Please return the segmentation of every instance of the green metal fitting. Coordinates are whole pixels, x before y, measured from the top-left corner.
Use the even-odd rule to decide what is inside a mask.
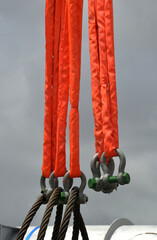
[[[65,194],[65,192],[61,192],[58,200],[60,202],[64,202],[66,197]]]
[[[44,194],[45,193],[45,189],[41,189],[41,194]]]
[[[91,188],[95,188],[96,186],[96,182],[95,178],[92,178],[88,180],[88,187]]]
[[[123,184],[129,184],[130,182],[130,176],[126,171],[124,174],[123,172],[122,178]],[[118,177],[116,176],[112,176],[110,177],[109,177],[108,181],[109,179],[109,183],[118,183]]]
[[[59,197],[56,203],[56,205],[65,204],[65,201],[66,197],[65,192],[61,192]]]
[[[96,188],[98,185],[99,183],[100,185],[101,179],[99,178],[90,178],[88,181],[88,187],[92,189],[96,189]],[[122,175],[122,180],[123,184],[129,184],[130,182],[130,175],[126,172],[125,171]],[[118,176],[110,176],[108,179],[108,183],[110,184],[117,183],[118,185]],[[104,189],[106,188],[105,186]]]
[[[88,187],[93,189],[97,187],[95,186],[100,183],[100,179],[96,178],[98,179],[92,178],[88,180]]]

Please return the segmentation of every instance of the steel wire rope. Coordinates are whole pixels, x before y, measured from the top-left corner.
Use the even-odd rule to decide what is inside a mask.
[[[46,207],[46,209],[44,213],[40,227],[40,229],[38,233],[37,240],[43,240],[45,235],[46,231],[50,218],[53,208],[56,204],[62,190],[63,189],[58,187],[56,188],[55,188],[52,194]]]
[[[43,193],[36,201],[32,206],[25,219],[18,234],[16,239],[19,240],[23,240],[24,237],[31,222],[36,213],[42,204],[43,204],[44,200],[45,199]]]
[[[74,187],[71,192],[69,197],[67,205],[65,211],[64,215],[60,229],[58,237],[58,240],[64,240],[66,234],[70,219],[72,211],[74,210],[75,214],[74,212],[75,217],[74,215],[75,220],[74,223],[75,225],[75,229],[73,229],[73,233],[72,240],[77,240],[78,238],[78,225],[82,236],[82,239],[85,240],[89,240],[88,234],[86,228],[84,221],[80,212],[80,205],[76,203],[76,200],[78,196],[78,188],[76,187]]]
[[[61,225],[58,237],[58,240],[64,240],[66,234],[70,219],[72,211],[73,211],[77,197],[78,193],[78,188],[74,187],[70,193],[67,205],[65,211],[63,219]]]
[[[76,201],[74,209],[73,213],[74,211],[73,220],[73,227],[72,240],[77,240],[79,235],[80,221],[80,203],[79,205]]]
[[[74,218],[73,231],[72,240],[77,240],[79,236],[79,230],[80,230],[82,237],[83,240],[89,240],[88,234],[86,228],[84,221],[80,212],[80,204],[75,203],[74,214]]]
[[[86,228],[84,221],[80,212],[80,230],[83,240],[89,240],[88,234]]]
[[[61,223],[63,211],[63,204],[59,205],[58,204],[57,208],[55,220],[53,231],[51,240],[57,240],[58,236]]]

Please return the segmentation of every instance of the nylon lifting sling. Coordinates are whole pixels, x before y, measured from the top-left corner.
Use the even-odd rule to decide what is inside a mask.
[[[113,9],[112,0],[88,0],[89,27],[89,42],[90,52],[91,74],[92,100],[93,106],[93,110],[95,126],[95,143],[96,153],[99,153],[99,159],[104,151],[105,155],[108,159],[112,157],[117,156],[115,149],[119,148],[118,137],[118,124],[117,101],[115,71],[114,48],[113,18]]]
[[[69,117],[70,141],[70,177],[80,177],[81,173],[79,163],[79,112],[78,108],[79,100],[80,78],[81,52],[82,26],[82,21],[83,1],[67,0],[46,0],[45,17],[46,45],[45,91],[45,107],[44,130],[43,158],[42,173],[44,177],[48,178],[53,170],[54,171],[55,177],[64,176],[66,172],[66,158],[65,145],[66,123],[69,94],[70,89],[70,100],[71,108]]]
[[[119,149],[118,128],[118,116],[117,103],[116,80],[115,68],[114,45],[113,16],[113,4],[112,0],[88,0],[88,12],[89,34],[90,63],[91,67],[91,77],[92,99],[93,111],[95,127],[94,129],[95,137],[95,154],[91,161],[91,169],[93,176],[88,182],[89,187],[96,191],[101,191],[104,193],[110,193],[117,188],[119,184],[122,185],[130,183],[130,175],[124,172],[126,163],[126,159],[124,153]],[[114,160],[111,158],[119,156],[120,162],[117,176],[112,176],[114,172]],[[101,175],[100,167],[102,168],[103,174]]]

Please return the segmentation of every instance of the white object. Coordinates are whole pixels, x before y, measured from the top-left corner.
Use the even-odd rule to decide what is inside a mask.
[[[157,226],[153,225],[151,226],[145,225],[147,226],[137,225],[130,225],[126,226],[121,226],[116,229],[113,233],[107,240],[154,240],[156,239],[157,240]],[[85,226],[87,227],[87,231],[89,236],[89,240],[106,240],[105,236],[110,228],[113,226],[97,226],[93,225],[91,226]],[[46,240],[51,240],[51,238],[53,229],[54,228],[49,226],[46,232],[45,239]],[[70,240],[72,235],[72,227],[71,225],[68,229],[65,239],[66,240]],[[36,240],[39,229],[35,231],[30,238],[30,240]],[[26,239],[28,235],[35,227],[29,227],[29,228],[25,236],[25,240]],[[82,238],[81,235],[80,233],[79,240],[83,239]]]

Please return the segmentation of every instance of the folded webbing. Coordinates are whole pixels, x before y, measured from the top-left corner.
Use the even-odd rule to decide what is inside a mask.
[[[88,2],[88,6],[89,24],[88,22],[89,30],[89,44],[90,56],[91,76],[91,81],[92,97],[92,101],[94,120],[95,126],[94,130],[95,138],[95,147],[97,153],[98,151],[100,157],[104,150],[104,140],[102,120],[102,106],[101,95],[100,74],[99,54],[98,41],[98,33],[96,10],[96,4],[95,0],[89,0]]]
[[[70,100],[71,108],[69,117],[70,139],[70,177],[80,177],[81,173],[79,163],[79,113],[78,108],[79,100],[80,78],[81,52],[82,26],[82,20],[83,0],[79,1],[71,0],[46,0],[46,15],[45,19],[46,29],[46,57],[46,64],[49,68],[49,71],[46,71],[45,85],[45,109],[44,132],[44,139],[43,162],[42,170],[45,177],[49,177],[50,173],[55,169],[55,175],[56,177],[64,175],[66,170],[65,161],[66,157],[65,148],[66,122],[69,93],[70,88]],[[49,77],[47,80],[47,74]],[[51,89],[53,85],[53,90]],[[47,90],[48,87],[49,93]]]
[[[44,132],[43,153],[43,159],[42,172],[43,176],[48,177],[49,177],[52,168],[53,168],[51,159],[52,159],[51,153],[52,145],[52,130],[53,132],[52,123],[52,106],[51,99],[52,89],[53,75],[54,55],[54,21],[55,1],[53,0],[46,0],[45,13],[45,36],[46,40],[45,51],[45,99],[45,106],[44,127]]]
[[[56,158],[56,132],[57,128],[58,112],[58,96],[59,78],[59,50],[60,44],[61,26],[62,7],[62,0],[55,0],[55,19],[54,44],[54,67],[53,80],[53,84],[52,101],[51,99],[52,105],[52,125],[53,129],[52,134],[52,149],[51,147],[52,155],[52,171],[54,170]]]
[[[111,0],[105,0],[105,16],[106,34],[106,38],[107,54],[108,72],[110,91],[110,110],[111,110],[110,114],[110,118],[112,123],[112,127],[113,143],[110,148],[107,148],[107,144],[106,144],[106,151],[105,149],[106,156],[110,157],[108,153],[112,152],[111,156],[117,156],[117,155],[114,150],[115,148],[119,148],[118,126],[118,118],[117,101],[116,82],[115,64],[114,47],[114,39],[113,20],[113,1]],[[106,142],[107,143],[107,137],[105,140]]]
[[[89,39],[90,51],[91,73],[92,96],[93,106],[93,111],[94,115],[95,127],[96,152],[99,152],[99,158],[104,150],[106,158],[110,158],[117,155],[114,149],[118,148],[118,125],[117,102],[115,71],[114,48],[113,18],[113,9],[112,0],[88,0],[89,22]],[[102,142],[102,138],[104,139]]]
[[[57,117],[58,107],[58,93],[59,71],[59,51],[61,28],[62,3],[62,0],[46,0],[45,15],[45,22],[46,52],[45,85],[45,107],[44,130],[44,135],[43,154],[43,158],[42,173],[45,177],[49,177],[49,176],[55,167],[56,151],[56,137],[57,121],[58,115]]]
[[[83,0],[75,1],[77,0],[68,0],[68,13],[69,35],[69,56],[70,72],[69,70],[70,78],[70,100],[71,108],[69,118],[70,140],[70,177],[80,177],[81,173],[79,163],[79,112],[78,107],[79,101],[80,79],[80,74],[81,54],[81,50],[82,28],[82,16],[83,4]]]
[[[55,175],[56,177],[64,175],[66,170],[66,147],[65,145],[66,141],[65,137],[66,137],[67,115],[68,104],[69,96],[69,49],[68,28],[68,5],[67,7],[68,2],[65,4],[62,13],[62,19],[61,34],[59,52],[59,78],[58,99],[58,113],[57,132],[56,153]]]

